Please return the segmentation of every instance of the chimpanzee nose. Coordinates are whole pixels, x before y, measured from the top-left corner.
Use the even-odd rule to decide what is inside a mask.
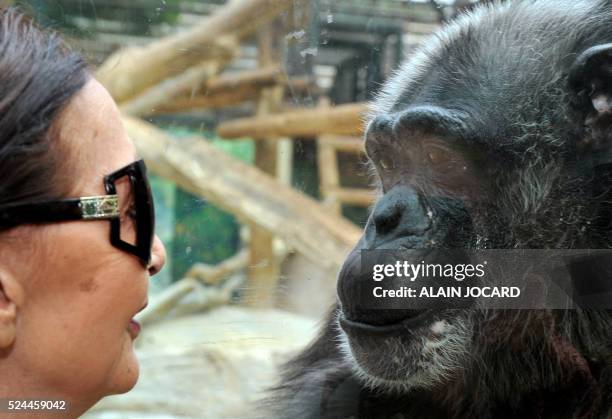
[[[362,271],[360,249],[397,249],[404,246],[416,249],[425,248],[426,235],[431,226],[430,218],[417,192],[407,185],[397,185],[385,194],[378,202],[374,209],[366,227],[365,235],[346,261],[339,275],[337,287],[338,296],[342,306],[342,311],[345,319],[356,323],[373,326],[380,326],[398,324],[404,320],[417,317],[426,310],[412,309],[402,299],[382,299],[374,298],[371,287],[372,283],[371,271]],[[391,289],[398,289],[405,284],[403,278],[388,278],[386,284]]]
[[[380,246],[401,238],[407,238],[417,236],[423,236],[426,231],[430,228],[430,218],[416,191],[409,187],[404,185],[398,185],[393,188],[379,200],[373,212],[369,223],[366,229],[366,238],[370,248],[379,248]]]

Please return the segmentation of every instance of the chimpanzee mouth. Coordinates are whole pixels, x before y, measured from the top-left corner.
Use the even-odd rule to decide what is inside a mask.
[[[473,333],[469,318],[464,310],[440,310],[430,309],[398,322],[389,324],[376,325],[348,319],[341,311],[338,317],[340,348],[358,378],[370,387],[393,392],[404,392],[416,388],[427,388],[452,379],[461,369],[469,354]]]
[[[343,331],[349,335],[356,334],[366,334],[383,336],[405,335],[406,331],[419,328],[431,322],[438,310],[430,309],[425,310],[414,310],[413,314],[399,321],[387,324],[374,324],[348,319],[342,312],[338,318],[339,324]]]

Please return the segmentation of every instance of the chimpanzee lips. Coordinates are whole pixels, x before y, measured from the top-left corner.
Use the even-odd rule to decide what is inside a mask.
[[[437,310],[429,309],[427,310],[413,310],[414,314],[394,323],[382,324],[373,324],[347,318],[343,312],[338,319],[339,324],[343,331],[348,335],[363,334],[385,336],[400,335],[404,335],[407,330],[412,330],[426,325],[433,317]]]

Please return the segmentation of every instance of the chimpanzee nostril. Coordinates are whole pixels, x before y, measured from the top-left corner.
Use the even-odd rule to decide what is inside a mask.
[[[375,211],[373,216],[377,234],[388,234],[392,232],[396,229],[401,220],[403,209],[399,204],[397,205],[392,205],[387,207],[379,208]]]

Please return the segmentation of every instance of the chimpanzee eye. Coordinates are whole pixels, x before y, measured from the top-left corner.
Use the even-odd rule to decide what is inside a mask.
[[[436,166],[452,164],[456,159],[456,155],[452,150],[438,146],[432,145],[428,145],[425,149],[425,153],[428,160],[432,165]]]
[[[383,170],[387,171],[390,170],[394,168],[394,163],[392,159],[388,157],[381,157],[379,160],[379,164]]]

